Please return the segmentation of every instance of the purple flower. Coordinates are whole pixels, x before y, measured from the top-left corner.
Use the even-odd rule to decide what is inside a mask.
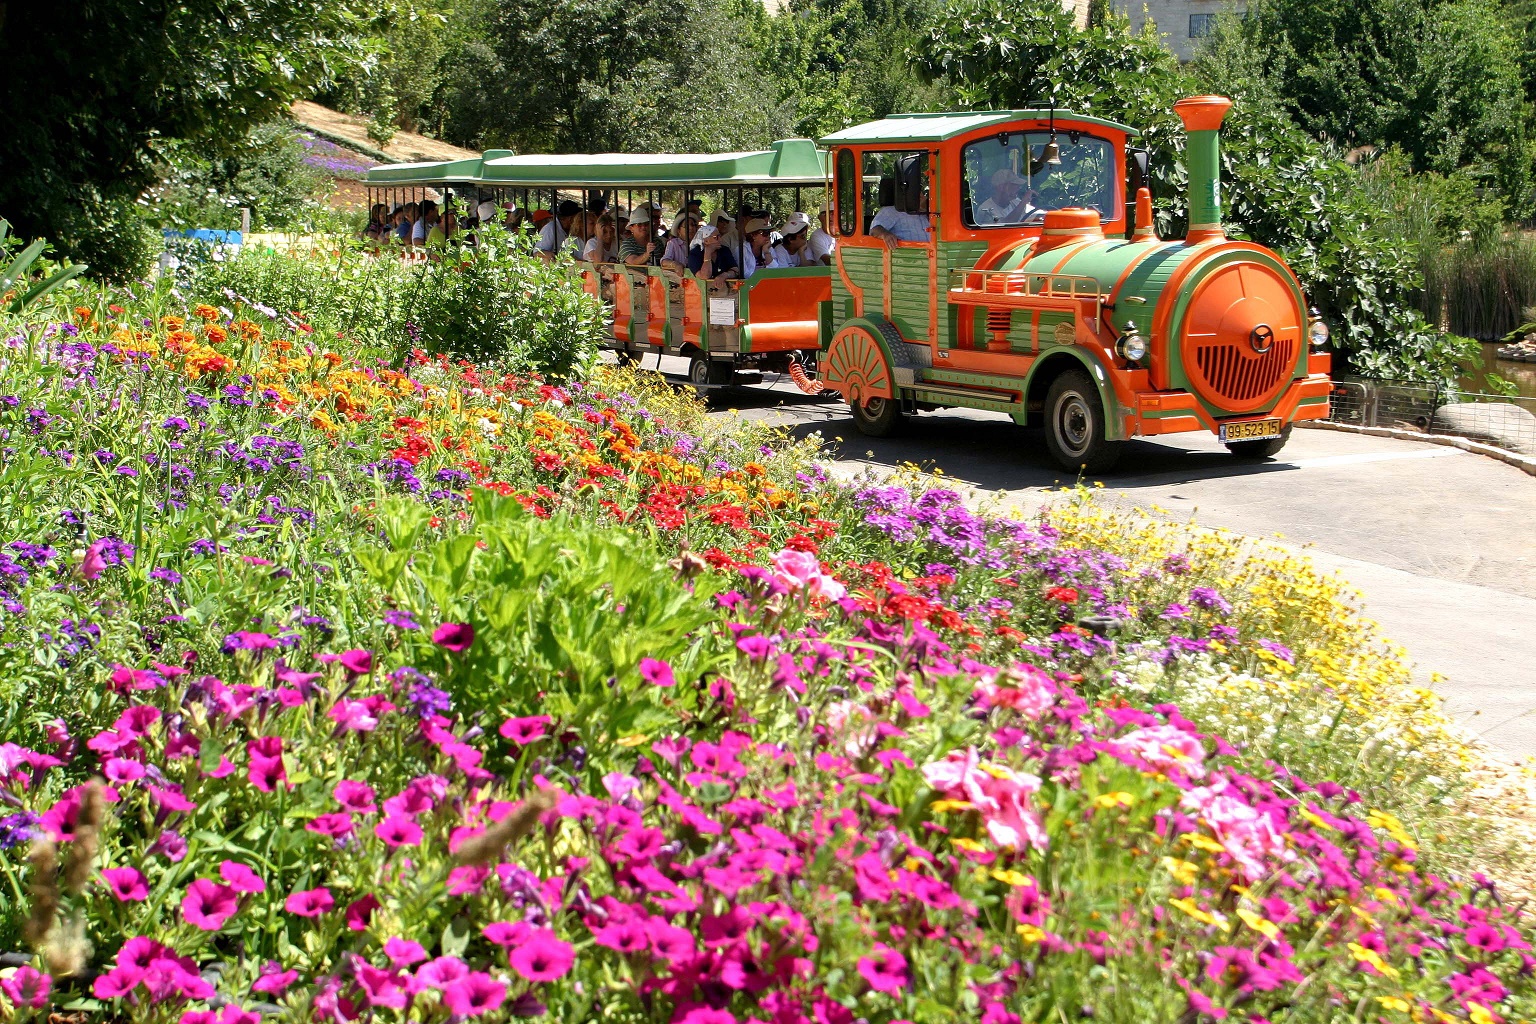
[[[386,625],[399,629],[414,630],[421,628],[408,612],[391,608],[383,615],[383,620]]]

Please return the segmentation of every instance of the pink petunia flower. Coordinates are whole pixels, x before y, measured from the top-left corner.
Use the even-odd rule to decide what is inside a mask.
[[[104,538],[93,542],[87,550],[79,567],[79,572],[82,578],[87,581],[94,581],[105,571],[108,566],[104,556],[104,552],[108,544],[108,540]]]
[[[392,937],[384,943],[384,951],[395,967],[400,968],[406,967],[426,959],[428,955],[425,949],[417,942],[399,937]]]
[[[373,666],[373,656],[371,651],[360,649],[354,649],[343,652],[337,659],[349,675],[366,675],[372,672]]]
[[[145,901],[150,893],[144,875],[136,868],[126,866],[116,868],[104,869],[101,873],[114,897],[120,901]]]
[[[857,970],[873,990],[896,996],[909,984],[907,961],[901,953],[882,944],[877,944],[871,956],[860,958],[857,963]]]
[[[235,892],[245,894],[255,894],[264,892],[266,888],[265,882],[255,871],[245,864],[225,859],[220,866],[220,873],[222,878]]]
[[[697,1006],[691,1007],[680,1007],[673,1019],[673,1024],[737,1024],[737,1018],[728,1010]]]
[[[375,790],[366,783],[350,780],[342,780],[333,788],[332,795],[345,811],[356,814],[368,814],[377,812]]]
[[[51,990],[52,979],[50,975],[40,972],[30,965],[19,966],[9,977],[0,978],[0,989],[13,1004],[19,1008],[42,1008],[48,1004]]]
[[[401,816],[390,816],[383,819],[374,829],[375,835],[388,846],[394,848],[419,845],[423,836],[423,830],[412,818]]]
[[[147,772],[146,767],[140,762],[124,758],[111,757],[102,764],[102,771],[107,780],[116,786],[135,781],[144,777]]]
[[[499,731],[501,736],[519,745],[524,746],[546,736],[545,727],[553,721],[547,716],[532,716],[521,718],[512,718],[505,721]]]
[[[334,900],[328,888],[320,887],[314,889],[294,892],[285,900],[285,909],[290,913],[304,917],[318,917],[334,909]]]
[[[351,815],[345,812],[335,812],[317,816],[305,825],[305,830],[338,839],[350,834],[353,830],[353,823]]]
[[[474,627],[468,623],[443,623],[435,628],[432,634],[432,642],[452,653],[461,654],[472,645],[475,635]]]
[[[344,917],[348,930],[359,932],[367,930],[373,913],[381,904],[372,893],[363,896],[349,904],[344,913]]]
[[[119,966],[108,972],[100,975],[93,982],[92,993],[98,999],[114,999],[124,997],[134,990],[144,978],[146,971],[142,968],[127,966]]]
[[[238,895],[234,889],[207,879],[198,878],[190,884],[181,905],[183,916],[188,922],[205,931],[218,931],[238,910]]]
[[[494,1011],[501,1005],[507,994],[506,986],[485,972],[473,972],[443,988],[443,1003],[457,1019],[480,1016]]]
[[[247,742],[247,750],[249,759],[248,778],[252,785],[264,792],[270,792],[285,782],[287,777],[282,757],[282,741],[280,737],[263,737]]]
[[[665,688],[675,686],[676,680],[671,665],[665,661],[647,657],[640,660],[639,671],[643,680],[652,685]]]
[[[424,964],[417,969],[415,976],[417,983],[430,988],[441,989],[469,975],[469,967],[459,958],[451,956],[441,956]]]
[[[410,994],[395,972],[370,965],[360,957],[354,956],[354,973],[359,986],[363,991],[364,997],[370,1007],[379,1008],[403,1009],[410,1000]]]
[[[278,961],[272,960],[263,965],[257,979],[251,986],[252,991],[275,996],[283,994],[299,977],[299,972],[295,970],[284,970]]]
[[[549,982],[559,979],[569,972],[575,960],[574,948],[569,944],[558,939],[550,929],[536,930],[522,945],[513,950],[510,959],[511,968],[530,982]]]
[[[505,947],[514,947],[525,943],[533,933],[533,927],[523,920],[516,922],[494,922],[482,928],[482,933],[489,942]]]
[[[367,701],[342,699],[331,708],[329,715],[337,724],[339,731],[366,732],[374,731],[378,724],[378,718],[372,706]]]

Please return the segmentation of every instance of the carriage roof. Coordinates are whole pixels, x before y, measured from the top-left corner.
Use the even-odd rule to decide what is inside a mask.
[[[823,137],[819,140],[823,145],[842,143],[895,143],[943,141],[973,130],[1023,120],[1047,120],[1053,117],[1059,128],[1066,124],[1089,124],[1113,129],[1133,137],[1140,134],[1135,129],[1106,119],[1059,110],[1021,109],[899,114],[847,128]]]
[[[776,141],[768,150],[717,154],[613,154],[516,155],[504,150],[489,150],[479,158],[435,163],[379,165],[368,172],[365,185],[402,186],[470,184],[509,187],[564,187],[619,188],[731,186],[817,186],[825,184],[825,153],[807,138]]]

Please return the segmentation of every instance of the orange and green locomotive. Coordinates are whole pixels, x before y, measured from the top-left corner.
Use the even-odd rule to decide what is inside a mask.
[[[1279,256],[1261,245],[1228,239],[1222,229],[1219,184],[1219,128],[1230,101],[1205,95],[1175,105],[1188,131],[1189,227],[1185,239],[1160,241],[1153,230],[1150,194],[1142,184],[1126,202],[1132,128],[1096,118],[1047,111],[1003,111],[895,116],[825,137],[838,246],[830,299],[825,310],[819,380],[846,398],[859,429],[874,436],[889,433],[903,414],[947,406],[992,410],[1043,428],[1050,454],[1066,468],[1108,469],[1130,437],[1208,430],[1239,455],[1266,456],[1280,450],[1296,420],[1326,417],[1330,388],[1327,326],[1310,310],[1298,280]]]

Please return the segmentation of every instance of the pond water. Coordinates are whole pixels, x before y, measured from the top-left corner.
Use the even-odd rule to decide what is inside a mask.
[[[1519,388],[1519,394],[1526,399],[1536,400],[1536,363],[1497,359],[1496,350],[1503,345],[1499,343],[1481,344],[1481,362],[1472,375],[1462,380],[1462,386],[1470,390],[1482,389],[1482,374],[1492,372],[1513,383]],[[1531,403],[1520,403],[1530,407]]]

